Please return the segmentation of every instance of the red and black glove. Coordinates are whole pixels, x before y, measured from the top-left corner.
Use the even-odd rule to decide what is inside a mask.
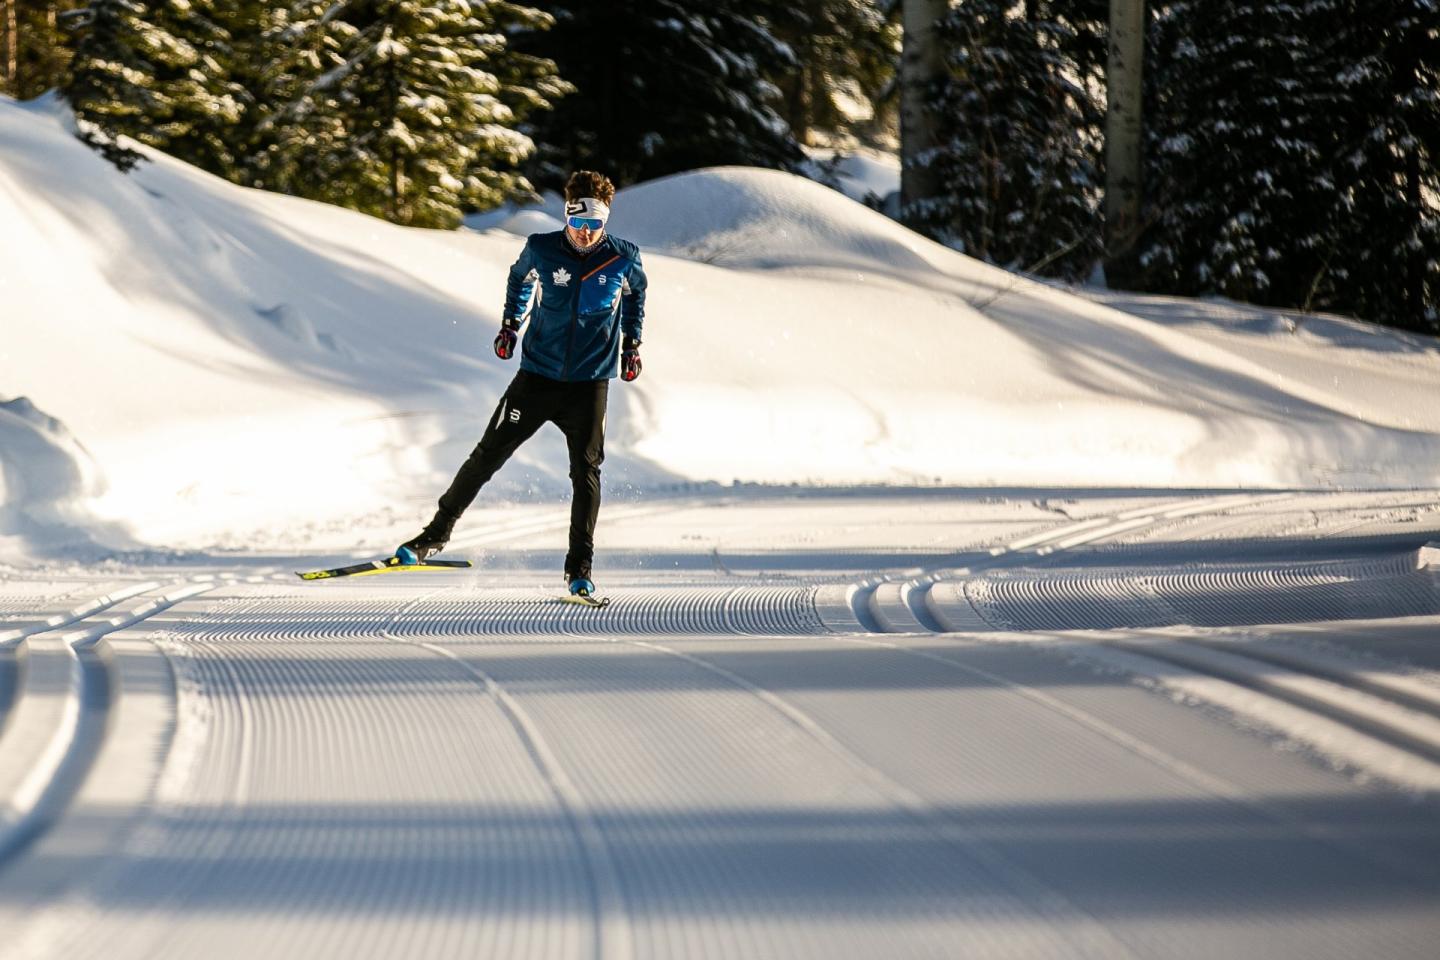
[[[627,382],[635,381],[641,373],[642,365],[638,349],[640,345],[640,341],[627,336],[622,339],[621,368],[621,379]]]
[[[500,359],[507,360],[514,356],[517,343],[517,333],[519,325],[507,320],[502,323],[502,327],[494,341],[494,351]]]

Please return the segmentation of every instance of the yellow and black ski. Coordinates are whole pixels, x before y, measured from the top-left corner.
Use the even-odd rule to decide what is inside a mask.
[[[406,564],[397,557],[393,556],[382,560],[374,560],[336,568],[303,572],[297,571],[297,576],[304,580],[314,580],[353,576],[359,576],[407,571],[442,570],[472,567],[472,562],[465,560],[438,560],[432,559],[417,563]]]
[[[612,602],[609,597],[581,594],[575,595],[567,594],[558,598],[563,602],[573,605],[595,608],[604,608]]]

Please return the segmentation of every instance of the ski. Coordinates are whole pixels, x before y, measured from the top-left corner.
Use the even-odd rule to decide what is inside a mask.
[[[472,567],[472,562],[465,560],[427,560],[423,562],[410,564],[403,563],[398,557],[393,556],[383,560],[374,560],[336,568],[295,573],[303,580],[314,580],[353,576],[360,576],[407,571],[440,570]]]
[[[567,594],[558,598],[563,602],[574,605],[595,608],[603,608],[609,605],[611,601],[609,597],[588,595],[577,595]]]

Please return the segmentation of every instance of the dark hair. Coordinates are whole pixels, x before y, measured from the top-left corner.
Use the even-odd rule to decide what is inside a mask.
[[[585,198],[595,198],[608,205],[612,202],[615,192],[615,187],[608,177],[595,171],[580,170],[572,173],[565,186],[565,197],[567,201],[574,201]]]

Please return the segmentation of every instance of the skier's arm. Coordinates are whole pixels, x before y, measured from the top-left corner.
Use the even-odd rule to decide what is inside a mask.
[[[642,338],[647,280],[638,251],[625,278],[622,296],[621,317],[621,330],[623,335],[633,341],[637,345]]]
[[[529,307],[538,283],[538,275],[535,266],[529,239],[515,262],[510,268],[507,280],[506,297],[502,318],[502,326],[512,330],[518,329]]]

